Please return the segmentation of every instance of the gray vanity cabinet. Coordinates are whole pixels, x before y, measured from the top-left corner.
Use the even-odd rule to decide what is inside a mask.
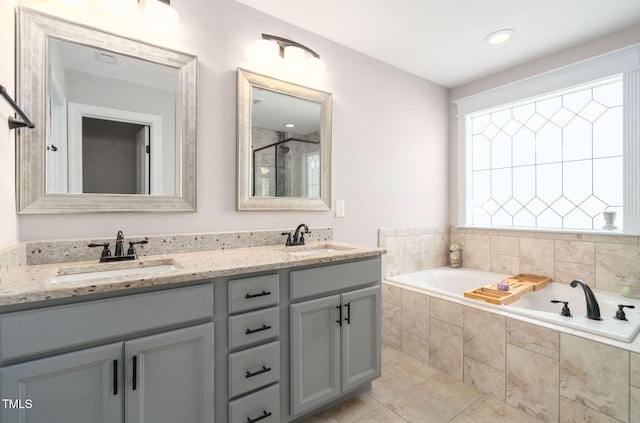
[[[380,376],[381,372],[381,292],[380,285],[350,292],[342,294],[342,303],[346,309],[342,314],[348,314],[344,318],[341,330],[341,344],[342,390],[347,391]]]
[[[213,418],[213,317],[213,290],[211,284],[195,286],[4,314],[0,314],[0,364],[0,394],[2,399],[9,399],[14,402],[0,407],[0,422],[59,423],[79,422],[102,423],[211,423]],[[65,342],[51,349],[56,337],[65,337]]]
[[[210,423],[212,418],[211,401],[213,394],[213,322],[128,341],[124,343],[125,371],[124,383],[126,419],[126,423],[157,423],[161,422],[200,423]]]
[[[291,332],[291,372],[292,376],[291,395],[291,409],[294,416],[336,398],[341,393],[340,380],[340,353],[341,349],[340,328],[337,323],[338,315],[337,309],[340,305],[340,295],[328,297],[304,302],[290,306]]]
[[[70,422],[121,423],[124,409],[127,423],[151,423],[166,422],[203,423],[211,421],[208,399],[212,391],[212,323],[132,340],[28,362],[0,369],[0,379],[2,383],[2,398],[20,399],[25,408],[3,408],[0,415],[3,422],[66,423]]]
[[[66,423],[70,422],[121,423],[123,409],[122,390],[118,385],[122,379],[120,366],[122,353],[122,343],[118,343],[28,362],[0,369],[0,396],[4,399],[11,399],[20,401],[12,407],[0,406],[0,421],[6,422]],[[119,379],[114,387],[115,375]]]
[[[294,417],[323,404],[379,376],[381,369],[380,347],[381,337],[381,294],[378,261],[363,261],[292,272],[292,284],[299,284],[292,291],[301,296],[321,293],[323,289],[330,289],[337,284],[345,288],[372,283],[376,285],[290,304],[291,345],[291,412]],[[326,283],[321,282],[326,277]]]

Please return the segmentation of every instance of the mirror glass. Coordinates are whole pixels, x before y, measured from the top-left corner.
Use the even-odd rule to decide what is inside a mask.
[[[17,96],[27,113],[32,115],[37,128],[19,131],[18,171],[19,213],[51,213],[117,211],[195,211],[195,85],[196,57],[190,55],[117,36],[19,7],[18,13],[17,61],[18,69]]]
[[[253,195],[265,197],[297,197],[320,198],[320,165],[321,161],[320,136],[321,108],[319,103],[256,87],[252,87],[251,141],[253,168]]]
[[[178,91],[178,69],[140,59],[50,37],[48,39],[50,117],[48,121],[46,160],[46,193],[92,193],[176,195],[176,102]]]
[[[238,171],[238,209],[309,210],[329,210],[330,206],[331,118],[331,94],[278,80],[240,69],[238,73]]]

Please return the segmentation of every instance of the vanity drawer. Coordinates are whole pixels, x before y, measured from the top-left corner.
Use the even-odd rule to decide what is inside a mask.
[[[209,283],[203,285],[152,292],[108,299],[98,300],[31,310],[0,315],[0,361],[64,349],[102,340],[111,340],[131,334],[154,330],[164,327],[212,318],[213,314],[213,285]]]
[[[280,423],[280,418],[279,414],[280,408],[280,387],[278,383],[272,386],[230,402],[229,405],[229,416],[228,421],[231,423],[244,423],[251,422],[272,423]]]
[[[279,301],[279,274],[272,274],[261,276],[233,280],[229,281],[229,313],[233,313],[277,305]]]
[[[290,293],[291,299],[295,299],[336,291],[342,290],[366,284],[378,282],[381,280],[381,275],[380,258],[375,259],[351,262],[294,271],[290,272]]]
[[[279,340],[271,343],[255,347],[234,353],[229,355],[229,386],[230,398],[252,390],[262,387],[279,380],[280,372],[280,367]]]
[[[229,348],[232,349],[247,345],[268,339],[279,335],[279,307],[272,308],[246,313],[230,317],[228,325],[229,329],[228,333],[229,337]]]

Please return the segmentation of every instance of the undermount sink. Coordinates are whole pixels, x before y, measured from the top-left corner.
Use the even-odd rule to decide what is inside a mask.
[[[318,244],[313,244],[302,246],[298,246],[286,247],[289,255],[296,257],[303,257],[326,254],[342,252],[352,249],[352,247],[346,246],[340,244],[330,243],[320,243]]]
[[[95,279],[123,276],[132,276],[155,273],[163,273],[179,269],[181,266],[171,259],[162,259],[158,260],[121,262],[105,264],[104,263],[93,265],[59,269],[56,276],[49,281],[52,283],[77,282]]]
[[[315,249],[303,250],[299,251],[291,252],[288,254],[295,256],[308,256],[313,255],[326,254],[335,252],[339,251],[339,250],[332,248],[317,248]]]

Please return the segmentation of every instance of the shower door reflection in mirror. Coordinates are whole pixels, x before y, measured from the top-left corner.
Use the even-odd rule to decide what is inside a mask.
[[[252,195],[264,197],[287,197],[320,198],[321,154],[320,120],[321,108],[319,103],[259,88],[252,87],[252,108],[251,140],[253,169],[253,178]]]

